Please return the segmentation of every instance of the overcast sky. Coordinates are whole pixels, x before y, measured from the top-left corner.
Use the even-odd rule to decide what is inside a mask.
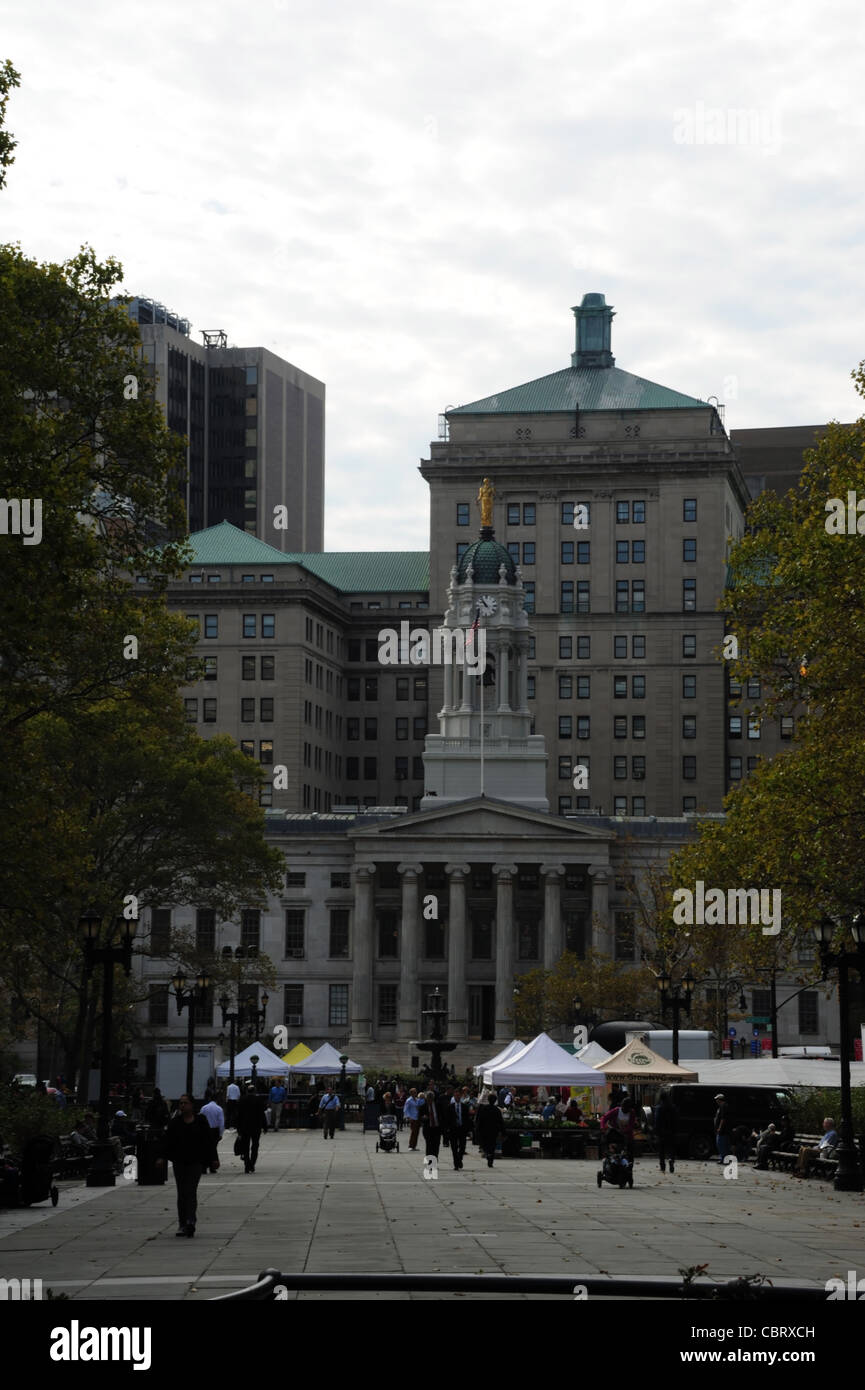
[[[438,412],[569,366],[575,333],[571,307],[588,291],[601,291],[616,309],[612,345],[618,366],[686,393],[725,401],[728,429],[855,419],[864,409],[848,375],[865,354],[863,10],[860,0],[717,3],[632,0],[596,5],[558,0],[433,0],[429,3],[261,0],[241,6],[222,0],[87,0],[82,6],[30,0],[3,18],[0,52],[23,74],[7,115],[19,147],[0,206],[0,235],[39,259],[63,260],[85,242],[123,262],[125,290],[158,299],[202,328],[225,328],[232,344],[263,344],[327,384],[327,549],[424,548],[428,545],[428,490],[416,469],[436,435]]]

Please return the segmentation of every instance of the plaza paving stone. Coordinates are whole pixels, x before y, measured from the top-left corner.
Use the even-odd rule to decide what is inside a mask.
[[[705,1263],[716,1277],[756,1274],[818,1285],[857,1266],[865,1274],[865,1195],[835,1193],[830,1184],[740,1167],[738,1179],[726,1179],[717,1164],[682,1161],[673,1175],[662,1175],[650,1157],[636,1164],[634,1190],[596,1188],[597,1161],[499,1160],[491,1171],[470,1144],[463,1171],[454,1172],[449,1154],[440,1155],[438,1180],[425,1180],[421,1153],[375,1154],[375,1136],[351,1128],[325,1143],[316,1131],[286,1131],[263,1138],[255,1175],[247,1175],[231,1152],[233,1134],[222,1143],[222,1169],[200,1183],[198,1232],[194,1240],[176,1240],[174,1183],[145,1188],[123,1180],[109,1190],[62,1183],[60,1205],[0,1212],[0,1277],[41,1277],[45,1286],[80,1301],[167,1300],[202,1301],[250,1284],[264,1267],[312,1271],[546,1273],[574,1277],[600,1274],[674,1275],[682,1268]],[[291,1299],[425,1301],[442,1295],[379,1293],[299,1293]],[[445,1295],[470,1301],[490,1295]]]

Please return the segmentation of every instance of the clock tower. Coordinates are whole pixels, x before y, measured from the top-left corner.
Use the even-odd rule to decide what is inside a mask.
[[[428,735],[425,742],[425,792],[422,811],[483,794],[537,811],[550,810],[545,788],[547,762],[544,737],[531,732],[532,715],[528,707],[527,665],[530,633],[520,573],[508,551],[495,540],[491,522],[494,490],[489,479],[484,478],[478,496],[481,513],[480,535],[451,570],[443,628],[457,634],[457,640],[443,645],[445,655],[459,652],[465,643],[466,662],[444,665],[444,700],[438,715],[440,733]]]

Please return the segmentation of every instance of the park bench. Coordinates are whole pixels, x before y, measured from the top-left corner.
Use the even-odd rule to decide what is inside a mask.
[[[71,1134],[58,1136],[52,1164],[54,1175],[60,1178],[82,1176],[86,1174],[90,1159],[90,1153],[74,1141]]]
[[[823,1135],[798,1133],[793,1136],[793,1144],[782,1150],[776,1150],[767,1155],[770,1168],[787,1172],[793,1172],[798,1162],[800,1149],[802,1146],[814,1147],[818,1146]],[[808,1169],[809,1175],[814,1172],[825,1178],[833,1178],[837,1165],[837,1159],[830,1157],[810,1158]]]

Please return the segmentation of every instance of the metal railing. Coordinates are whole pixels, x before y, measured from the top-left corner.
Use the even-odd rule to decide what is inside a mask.
[[[826,1302],[826,1286],[792,1283],[776,1284],[759,1275],[719,1282],[703,1278],[668,1276],[606,1276],[570,1274],[566,1276],[433,1273],[285,1273],[267,1268],[252,1287],[219,1296],[211,1301],[280,1301],[291,1291],[347,1291],[500,1294],[545,1294],[571,1298],[642,1299],[688,1299],[713,1301]]]

